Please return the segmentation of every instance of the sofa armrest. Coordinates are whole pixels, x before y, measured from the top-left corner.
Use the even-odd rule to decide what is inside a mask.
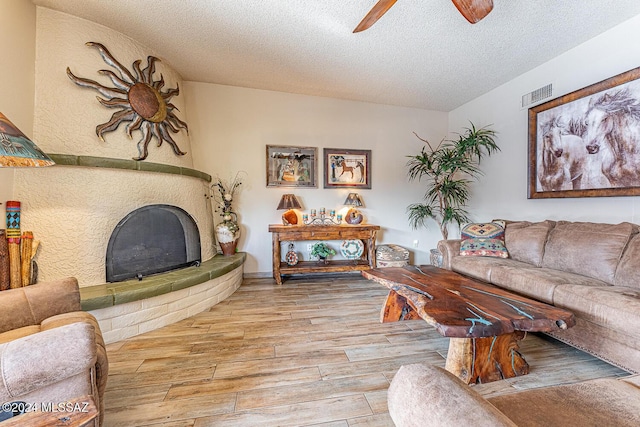
[[[96,378],[96,383],[98,390],[98,394],[101,398],[105,392],[108,375],[108,361],[106,347],[101,332],[99,324],[95,317],[90,313],[82,311],[73,311],[75,312],[65,313],[50,317],[44,320],[41,324],[42,331],[58,328],[65,325],[80,322],[86,323],[93,326],[95,334],[95,342],[97,359],[95,366],[96,370],[95,374]],[[103,403],[101,399],[97,404]]]
[[[41,283],[20,288],[2,291],[0,295],[0,333],[30,325],[39,325],[44,319],[58,314],[81,310],[79,289],[77,279],[73,278],[68,278],[59,280]]]
[[[388,391],[388,405],[390,416],[397,427],[425,427],[429,426],[448,427],[470,426],[485,427],[507,426],[512,427],[516,425],[500,411],[452,374],[441,368],[425,364],[412,364],[401,367],[394,377]]]
[[[74,323],[31,335],[0,345],[0,402],[6,402],[39,389],[43,388],[84,372],[89,373],[96,363],[96,355],[95,334],[93,326],[87,323]]]
[[[451,239],[449,240],[440,240],[437,245],[437,249],[442,253],[443,259],[443,263],[442,268],[449,270],[453,269],[451,266],[452,258],[459,255],[462,239]]]

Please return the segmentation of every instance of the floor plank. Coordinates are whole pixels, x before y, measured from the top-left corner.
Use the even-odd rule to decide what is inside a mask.
[[[383,374],[378,373],[374,374],[363,375],[330,380],[321,380],[297,385],[293,387],[289,386],[277,387],[260,390],[252,390],[239,393],[235,410],[253,409],[262,407],[283,405],[289,403],[299,403],[316,400],[318,396],[330,398],[344,396],[352,394],[361,394],[376,391],[386,391],[390,383]]]
[[[277,426],[298,426],[315,424],[323,422],[332,422],[336,420],[359,417],[371,414],[371,410],[364,396],[360,394],[312,401],[301,403],[264,408],[260,411],[241,411],[219,416],[205,417],[197,420],[195,427],[213,426],[226,427],[237,427],[258,426],[262,427]]]
[[[380,310],[388,290],[355,274],[298,277],[290,278],[280,287],[271,279],[246,279],[234,294],[208,311],[160,329],[107,346],[110,368],[106,394],[105,426],[203,427],[208,426],[252,426],[381,427],[394,426],[387,412],[386,396],[389,383],[401,365],[425,361],[443,367],[449,342],[423,321],[379,324]],[[626,375],[623,371],[544,335],[529,334],[521,343],[521,351],[531,367],[530,375],[474,386],[483,395],[499,395],[525,389],[569,383],[595,378]]]

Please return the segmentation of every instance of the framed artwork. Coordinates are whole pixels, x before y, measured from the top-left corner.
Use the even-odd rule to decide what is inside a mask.
[[[324,188],[335,188],[352,187],[366,189],[371,189],[371,150],[330,149],[330,148],[323,149],[324,169]]]
[[[266,145],[266,152],[267,187],[317,187],[317,148],[312,147],[280,146]]]
[[[640,67],[631,70],[529,109],[529,140],[528,195],[529,199],[544,198],[616,196],[640,195]]]

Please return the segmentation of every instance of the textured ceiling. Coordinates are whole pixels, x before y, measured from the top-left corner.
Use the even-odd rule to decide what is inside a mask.
[[[485,19],[474,25],[468,24],[449,0],[400,0],[371,29],[352,35],[353,29],[378,0],[34,0],[35,4],[57,10],[102,24],[125,34],[160,53],[161,58],[188,80],[445,111],[449,111],[640,13],[640,0],[494,0],[494,9]]]

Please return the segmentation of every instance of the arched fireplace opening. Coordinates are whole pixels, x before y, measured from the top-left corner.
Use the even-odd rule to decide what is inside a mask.
[[[198,228],[193,218],[184,210],[175,206],[159,204],[147,206],[134,210],[119,222],[112,233],[108,243],[106,258],[106,282],[117,282],[133,278],[141,279],[145,276],[199,264],[201,260],[201,246]]]

